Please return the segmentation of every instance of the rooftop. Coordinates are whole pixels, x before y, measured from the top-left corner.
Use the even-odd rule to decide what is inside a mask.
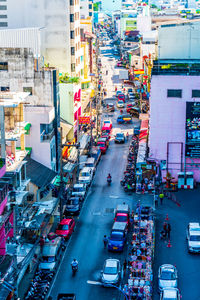
[[[29,157],[27,157],[27,166],[26,164],[27,177],[30,178],[32,183],[34,183],[37,187],[41,188],[46,186],[46,185],[50,183],[57,174],[57,173],[53,171],[45,166],[34,160]]]
[[[29,93],[25,92],[0,92],[0,106],[9,107],[16,107],[21,103],[25,102],[26,99],[29,95]]]
[[[191,59],[185,60],[169,60],[165,59],[167,60],[155,60],[154,63],[152,71],[152,75],[180,75],[195,76],[199,76],[200,74],[200,60],[189,60]]]

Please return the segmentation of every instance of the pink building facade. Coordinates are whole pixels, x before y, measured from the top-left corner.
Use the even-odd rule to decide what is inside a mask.
[[[200,182],[200,158],[195,158],[185,157],[186,121],[186,102],[200,102],[200,96],[195,98],[192,96],[194,95],[193,91],[197,91],[196,94],[200,93],[200,72],[188,72],[185,68],[183,72],[175,70],[175,75],[172,70],[170,75],[170,70],[166,70],[159,67],[159,72],[155,65],[152,74],[150,100],[150,113],[149,136],[149,157],[165,164],[166,162],[166,168],[163,168],[162,173],[163,178],[168,170],[177,180],[178,172],[182,171],[189,172],[194,172],[194,179],[198,182]]]

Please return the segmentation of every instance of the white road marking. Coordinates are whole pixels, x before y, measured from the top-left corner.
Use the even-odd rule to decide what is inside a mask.
[[[109,198],[114,198],[115,199],[119,198],[119,196],[111,195],[110,194]]]
[[[102,285],[102,283],[101,282],[88,280],[87,283],[93,285]]]

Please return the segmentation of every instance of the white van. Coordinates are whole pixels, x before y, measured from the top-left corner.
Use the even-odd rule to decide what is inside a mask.
[[[85,167],[87,167],[91,169],[93,173],[94,176],[96,169],[95,158],[91,157],[92,158],[88,158],[85,164]]]
[[[53,271],[56,265],[56,263],[60,254],[61,248],[62,250],[61,243],[62,239],[61,237],[57,237],[52,240],[48,240],[44,243],[42,251],[42,256],[41,261],[39,265],[39,269]]]
[[[85,167],[80,171],[79,176],[79,183],[82,183],[87,185],[87,186],[91,184],[93,175],[92,169],[87,167]]]

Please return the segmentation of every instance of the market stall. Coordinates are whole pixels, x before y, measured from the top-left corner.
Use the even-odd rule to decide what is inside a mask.
[[[129,299],[133,300],[135,299],[148,300],[152,299],[152,288],[153,276],[152,263],[154,255],[154,222],[152,214],[152,209],[149,207],[143,207],[139,204],[136,210],[136,214],[134,216],[134,225],[133,229],[131,246],[131,250],[129,254],[129,275],[128,284],[125,285],[124,290],[129,298]]]

